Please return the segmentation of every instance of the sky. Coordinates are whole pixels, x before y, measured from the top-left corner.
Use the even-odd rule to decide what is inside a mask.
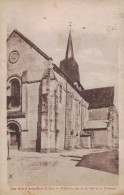
[[[116,86],[118,78],[118,48],[119,26],[119,15],[124,16],[121,12],[121,6],[122,1],[110,0],[34,0],[36,1],[30,0],[31,1],[25,0],[11,0],[6,8],[7,24],[7,37],[15,28],[19,31],[29,39],[35,44],[43,51],[49,56],[52,57],[54,63],[59,66],[60,61],[64,59],[66,50],[68,37],[69,33],[69,22],[72,21],[72,35],[74,52],[74,56],[79,66],[80,75],[80,79],[82,84],[85,89],[112,86]]]

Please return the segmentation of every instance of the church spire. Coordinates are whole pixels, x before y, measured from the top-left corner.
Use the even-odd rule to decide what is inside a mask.
[[[72,43],[71,28],[71,23],[69,24],[70,28],[68,40],[66,52],[65,59],[61,61],[60,62],[60,70],[69,78],[72,83],[76,82],[80,82],[79,68],[77,63],[74,57],[73,45]]]
[[[66,59],[71,57],[74,58],[74,54],[72,41],[71,32],[71,25],[72,27],[71,23],[70,21],[70,26],[69,24],[70,28],[68,40],[66,52],[66,56],[65,57]]]

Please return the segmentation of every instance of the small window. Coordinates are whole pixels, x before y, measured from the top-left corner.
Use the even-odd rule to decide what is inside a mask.
[[[86,119],[86,108],[84,108],[84,113]]]
[[[48,98],[47,94],[42,94],[42,112],[48,112]]]
[[[72,95],[70,93],[69,98],[69,109],[71,110],[72,109],[73,99]]]
[[[56,111],[58,111],[58,96],[56,92],[55,93],[55,101]]]
[[[80,101],[78,104],[78,111],[80,115]]]
[[[59,91],[59,102],[62,103],[62,86],[60,84]]]

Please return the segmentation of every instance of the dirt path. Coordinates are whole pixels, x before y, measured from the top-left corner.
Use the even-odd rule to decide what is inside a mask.
[[[84,155],[98,152],[107,151],[105,150],[97,150],[93,149],[91,150],[87,149],[89,150],[76,150],[57,153],[44,154],[32,152],[10,151],[11,160],[8,160],[8,179],[9,185],[20,186],[49,186],[47,185],[54,186],[87,186],[92,185],[99,186],[97,185],[109,186],[118,185],[118,176],[110,173],[100,171],[87,168],[83,167],[77,167],[76,164],[81,160]]]

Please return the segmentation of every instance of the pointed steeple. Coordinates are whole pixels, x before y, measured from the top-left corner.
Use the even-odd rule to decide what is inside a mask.
[[[68,39],[66,52],[65,59],[61,61],[60,62],[60,68],[61,70],[70,80],[71,81],[74,83],[75,82],[80,82],[79,68],[77,63],[74,57],[73,43],[72,42],[71,29],[69,31],[69,35]],[[71,23],[70,26],[71,27]]]
[[[70,30],[68,40],[66,52],[66,56],[65,57],[66,59],[71,57],[74,58],[73,44],[72,41],[71,32],[71,28]]]

